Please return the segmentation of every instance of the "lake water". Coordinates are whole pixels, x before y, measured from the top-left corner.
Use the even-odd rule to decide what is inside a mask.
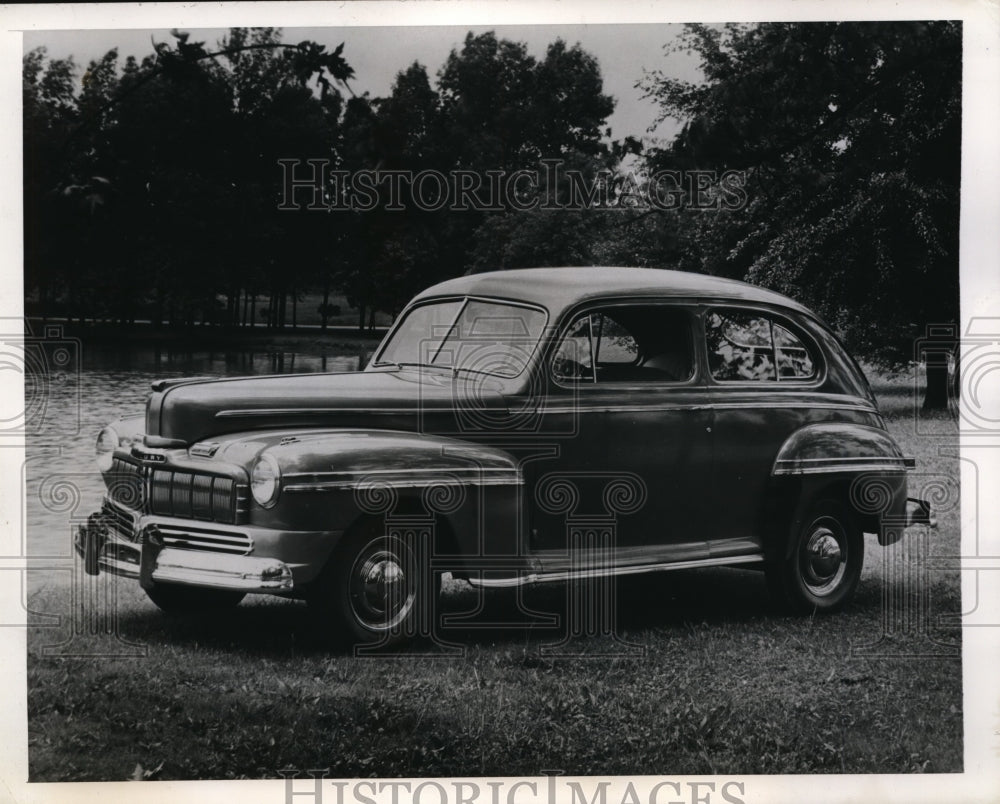
[[[124,343],[115,345],[84,346],[63,371],[51,371],[26,387],[26,408],[30,424],[22,478],[26,494],[23,520],[27,528],[22,534],[4,528],[0,550],[3,555],[26,555],[34,558],[69,559],[72,555],[72,535],[78,524],[99,507],[105,487],[94,462],[94,444],[99,429],[121,415],[142,412],[153,380],[166,377],[201,376],[238,376],[291,373],[355,371],[366,364],[376,344],[360,346],[356,351],[323,351],[319,345],[314,352],[176,350]]]

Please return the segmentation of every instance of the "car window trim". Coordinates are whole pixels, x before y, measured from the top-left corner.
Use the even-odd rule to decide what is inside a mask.
[[[460,316],[470,301],[477,301],[511,307],[519,307],[541,312],[544,317],[539,335],[521,371],[513,375],[502,375],[473,370],[473,372],[506,381],[512,380],[522,376],[530,367],[539,350],[539,346],[545,339],[550,317],[548,309],[543,305],[499,297],[493,297],[474,294],[469,295],[454,294],[426,298],[410,305],[402,311],[380,344],[369,365],[380,368],[395,365],[389,362],[379,363],[385,349],[405,319],[417,308],[431,304],[444,303],[451,301],[462,301],[458,314],[449,327],[449,334]],[[431,364],[419,364],[423,367],[451,371],[450,367],[435,366]]]
[[[434,354],[430,359],[428,366],[435,367],[435,362],[449,336],[454,332],[455,328],[463,313],[468,306],[469,301],[466,296],[463,300],[440,342]]]
[[[699,335],[704,345],[704,333],[699,314],[702,304],[699,300],[679,297],[668,298],[641,296],[629,296],[587,300],[563,311],[562,323],[554,331],[550,345],[542,359],[543,367],[550,381],[559,388],[567,390],[589,387],[639,391],[652,388],[671,389],[683,389],[705,386],[700,380],[706,375],[707,363],[702,364],[703,358],[698,347]],[[568,382],[557,377],[551,369],[551,358],[575,322],[584,314],[591,315],[604,309],[618,307],[650,307],[654,306],[682,308],[687,314],[691,339],[692,376],[682,381],[670,381],[659,379],[645,381],[623,380],[612,380],[597,382],[595,369],[592,381]]]
[[[701,305],[702,335],[702,350],[705,361],[705,376],[708,384],[715,387],[743,389],[762,388],[812,389],[822,386],[827,379],[827,363],[822,350],[810,334],[778,309],[767,305],[721,300],[710,300]],[[805,346],[816,367],[814,374],[810,378],[796,379],[778,379],[770,380],[719,380],[712,374],[707,339],[707,316],[713,312],[723,310],[759,314],[767,317],[772,335],[772,352],[774,349],[773,324],[776,323],[795,335]],[[776,371],[777,367],[776,355],[774,355]]]

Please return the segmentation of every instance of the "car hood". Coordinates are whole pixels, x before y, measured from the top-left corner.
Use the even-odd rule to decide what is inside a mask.
[[[462,429],[455,417],[476,410],[504,411],[505,405],[500,383],[490,376],[404,369],[391,371],[366,371],[353,373],[286,375],[205,380],[198,378],[154,382],[146,413],[146,435],[191,443],[211,436],[253,429],[284,427],[352,427],[452,432]]]

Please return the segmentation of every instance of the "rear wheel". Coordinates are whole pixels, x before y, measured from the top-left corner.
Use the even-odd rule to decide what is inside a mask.
[[[245,593],[235,591],[211,589],[168,584],[160,584],[145,591],[150,600],[164,612],[173,615],[189,615],[229,609],[238,605],[245,596]]]
[[[863,534],[842,504],[834,500],[820,500],[807,508],[804,516],[798,517],[793,525],[792,548],[789,556],[773,563],[767,568],[768,582],[773,594],[783,603],[798,612],[832,611],[843,607],[853,596],[860,578],[864,555]]]

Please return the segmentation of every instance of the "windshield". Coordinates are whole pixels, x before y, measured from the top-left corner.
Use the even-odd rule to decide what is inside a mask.
[[[372,365],[423,365],[484,373],[504,377],[515,377],[523,371],[541,336],[547,317],[542,310],[505,303],[472,299],[459,299],[423,304],[410,309]]]

